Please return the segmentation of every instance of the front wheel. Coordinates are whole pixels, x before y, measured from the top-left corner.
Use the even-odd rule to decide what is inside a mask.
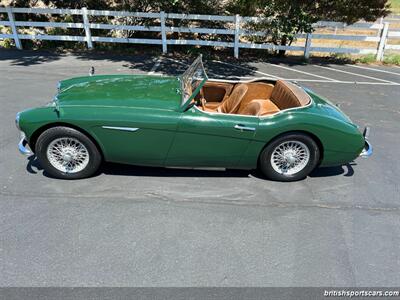
[[[293,133],[291,134],[286,134],[275,139],[261,152],[259,160],[259,168],[266,177],[273,180],[282,181],[294,181],[303,179],[317,166],[320,155],[318,146],[314,140],[307,135],[299,133]]]
[[[84,134],[74,129],[67,127],[53,127],[43,132],[39,137],[36,143],[35,149],[36,155],[41,165],[47,173],[56,178],[67,179],[79,179],[88,177],[94,174],[98,169],[101,163],[101,155],[95,144]]]

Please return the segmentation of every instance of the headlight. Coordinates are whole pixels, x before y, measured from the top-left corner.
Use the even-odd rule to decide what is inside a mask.
[[[20,117],[20,113],[17,113],[16,115],[15,124],[16,122],[16,127],[20,130],[21,130],[19,124]]]

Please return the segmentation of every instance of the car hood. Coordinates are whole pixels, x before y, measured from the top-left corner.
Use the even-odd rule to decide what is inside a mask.
[[[73,78],[59,82],[59,91],[56,96],[56,100],[59,106],[73,105],[96,106],[106,106],[143,107],[163,109],[175,109],[179,108],[181,100],[180,83],[179,79],[175,77],[168,77],[137,75],[99,75],[95,76],[90,76]]]

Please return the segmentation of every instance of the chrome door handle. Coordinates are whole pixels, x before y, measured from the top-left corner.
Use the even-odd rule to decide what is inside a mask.
[[[235,129],[243,131],[255,131],[256,129],[257,128],[244,126],[242,125],[238,124],[234,126]]]

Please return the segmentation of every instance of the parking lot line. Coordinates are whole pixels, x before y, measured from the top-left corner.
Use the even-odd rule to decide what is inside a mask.
[[[346,66],[357,68],[363,69],[370,70],[378,72],[386,73],[395,75],[400,76],[400,73],[394,72],[389,71],[385,70],[376,69],[368,67],[354,65],[346,64]]]
[[[293,78],[295,79],[287,78],[283,80],[285,80],[289,81],[306,82],[326,83],[334,83],[345,84],[372,85],[387,85],[392,86],[396,85],[396,86],[400,85],[400,84],[387,82],[374,82],[354,81],[338,81],[340,80],[332,81],[331,80],[303,79],[299,78],[301,79]]]
[[[387,80],[382,79],[369,76],[361,74],[351,72],[337,69],[329,67],[317,65],[312,65],[315,67],[317,67],[338,72],[352,75],[374,80],[398,85],[399,83]]]
[[[323,76],[318,75],[303,71],[298,70],[288,67],[278,65],[269,63],[265,63],[265,64],[276,67],[284,69],[295,72],[301,73],[306,75],[315,77],[320,78],[331,81],[331,82],[335,82],[339,80],[337,80]]]
[[[218,60],[213,60],[213,62],[214,62],[231,66],[242,69],[248,71],[249,71],[263,75],[277,79],[284,79],[278,76],[274,75],[259,71],[249,68],[238,65],[233,64],[225,62],[217,61]]]
[[[236,76],[230,75],[230,76],[218,74],[210,71],[208,73],[212,76],[211,79],[219,81],[223,80],[235,82],[236,81],[245,81],[258,78],[273,80],[279,80],[279,79],[298,82],[333,83],[349,84],[368,85],[380,85],[387,86],[400,85],[400,83],[395,82],[361,74],[345,71],[323,66],[312,65],[314,66],[337,72],[345,73],[351,75],[370,79],[374,80],[372,82],[368,81],[348,81],[338,80],[304,71],[294,69],[289,67],[267,63],[263,63],[271,66],[307,75],[317,79],[293,78],[281,77],[239,65],[215,60],[212,60],[212,62],[226,65],[261,75],[262,76]],[[161,57],[156,60],[154,65],[148,73],[150,75],[157,75],[156,71],[159,67],[163,60],[169,60],[179,64],[186,65],[186,64],[178,60],[170,58],[163,58]]]
[[[283,80],[297,82],[323,83],[330,83],[363,85],[373,85],[394,86],[394,85],[398,86],[400,84],[395,84],[387,82],[375,82],[353,81],[338,81],[340,80],[335,81],[320,79],[312,79],[292,78],[282,78]],[[214,74],[217,76],[209,78],[214,81],[224,82],[222,81],[231,82],[244,82],[253,79],[259,79],[276,80],[276,78],[266,77],[244,77],[236,76],[238,77],[230,76],[225,76]]]

